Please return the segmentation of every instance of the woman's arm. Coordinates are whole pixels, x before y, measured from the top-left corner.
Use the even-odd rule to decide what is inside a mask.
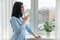
[[[31,29],[26,23],[26,28],[29,33],[31,34],[36,38],[40,38],[40,36],[35,35],[31,30]],[[23,21],[23,24],[25,24],[29,16],[28,14],[27,17],[26,15]]]
[[[31,29],[27,24],[26,26],[26,30],[36,38],[42,38],[40,36],[33,33]]]
[[[34,34],[33,33],[30,27],[26,24],[26,29],[30,34]]]
[[[31,34],[36,38],[41,38],[41,36],[35,34]]]

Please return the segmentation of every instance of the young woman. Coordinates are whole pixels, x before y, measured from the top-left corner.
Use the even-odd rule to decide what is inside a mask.
[[[26,36],[25,31],[26,33],[25,29],[36,38],[40,38],[40,36],[35,35],[28,26],[29,26],[26,22],[28,19],[29,15],[28,15],[24,17],[22,17],[24,13],[24,7],[22,2],[15,2],[15,3],[13,7],[11,19],[10,21],[12,29],[13,29],[13,35],[11,39],[12,40],[27,40],[25,34]]]

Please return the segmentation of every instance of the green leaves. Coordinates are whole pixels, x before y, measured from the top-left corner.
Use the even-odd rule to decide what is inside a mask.
[[[47,20],[44,25],[44,29],[46,32],[50,32],[53,31],[54,28]]]

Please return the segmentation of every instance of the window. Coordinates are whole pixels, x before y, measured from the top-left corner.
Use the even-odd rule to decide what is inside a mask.
[[[55,8],[56,6],[56,0],[38,0],[38,9],[45,8]]]
[[[43,31],[41,32],[45,31],[43,29],[44,27],[43,26],[44,22],[48,21],[52,21],[50,20],[55,19],[56,9],[56,0],[38,0],[38,29],[41,31],[39,32]],[[55,20],[53,23],[55,24]]]

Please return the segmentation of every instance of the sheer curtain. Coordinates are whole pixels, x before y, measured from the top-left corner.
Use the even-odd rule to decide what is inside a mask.
[[[0,0],[0,40],[2,40],[2,36],[3,38],[2,33],[3,33],[2,30],[3,26],[2,28],[2,1]]]
[[[10,24],[10,19],[12,8],[13,3],[14,5],[15,0],[0,0],[0,40],[10,40],[12,34]]]

